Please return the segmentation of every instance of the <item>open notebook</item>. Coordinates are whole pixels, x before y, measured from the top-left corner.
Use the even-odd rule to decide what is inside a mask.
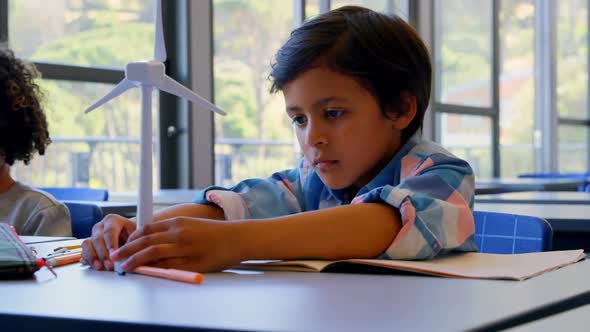
[[[383,272],[389,270],[394,270],[446,277],[482,279],[493,279],[524,280],[559,268],[579,261],[585,258],[585,253],[581,250],[554,251],[519,254],[456,253],[425,261],[380,260],[374,259],[354,259],[330,261],[322,260],[257,261],[244,261],[236,268],[248,269],[312,272]]]

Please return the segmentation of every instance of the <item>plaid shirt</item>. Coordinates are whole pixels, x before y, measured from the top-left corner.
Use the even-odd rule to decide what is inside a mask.
[[[269,179],[247,179],[228,189],[215,186],[207,188],[199,193],[194,203],[207,204],[216,204],[223,209],[227,220],[268,218],[348,204],[375,203],[389,204],[399,210],[403,226],[387,249],[377,258],[386,259],[429,259],[450,250],[469,251],[477,251],[474,240],[474,222],[472,213],[474,201],[474,175],[470,165],[432,142],[420,139],[418,132],[404,145],[374,179],[361,188],[351,202],[345,199],[345,190],[332,190],[324,185],[309,163],[302,159],[298,168],[275,173]]]

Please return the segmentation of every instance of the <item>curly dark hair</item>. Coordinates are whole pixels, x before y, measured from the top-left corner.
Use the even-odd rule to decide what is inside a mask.
[[[0,155],[8,165],[13,165],[16,160],[20,160],[28,164],[36,152],[43,156],[47,147],[51,142],[49,135],[46,117],[41,106],[42,94],[39,87],[34,80],[40,77],[39,73],[33,65],[16,58],[11,50],[4,48],[0,48]]]

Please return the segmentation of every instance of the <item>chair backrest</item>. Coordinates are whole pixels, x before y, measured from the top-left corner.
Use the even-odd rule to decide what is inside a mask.
[[[488,253],[511,254],[518,253],[537,252],[551,250],[552,244],[553,232],[549,223],[545,220],[540,218],[529,216],[490,212],[474,211],[475,231],[475,242],[480,252]]]
[[[60,201],[65,200],[90,201],[108,201],[108,190],[104,189],[81,188],[79,187],[43,187],[38,189],[45,191],[50,194]]]
[[[102,220],[103,216],[102,210],[96,204],[81,202],[72,202],[64,201],[64,203],[69,210],[72,222],[72,235],[77,238],[86,238],[91,235],[92,227],[97,223]]]

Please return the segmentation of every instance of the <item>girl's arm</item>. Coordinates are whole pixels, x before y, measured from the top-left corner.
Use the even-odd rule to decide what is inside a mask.
[[[240,248],[243,252],[243,259],[292,259],[305,258],[328,259],[361,258],[374,258],[383,253],[391,243],[401,228],[400,216],[398,210],[385,204],[365,203],[361,204],[348,205],[314,211],[298,213],[280,217],[266,219],[242,221],[234,224],[238,229]]]

